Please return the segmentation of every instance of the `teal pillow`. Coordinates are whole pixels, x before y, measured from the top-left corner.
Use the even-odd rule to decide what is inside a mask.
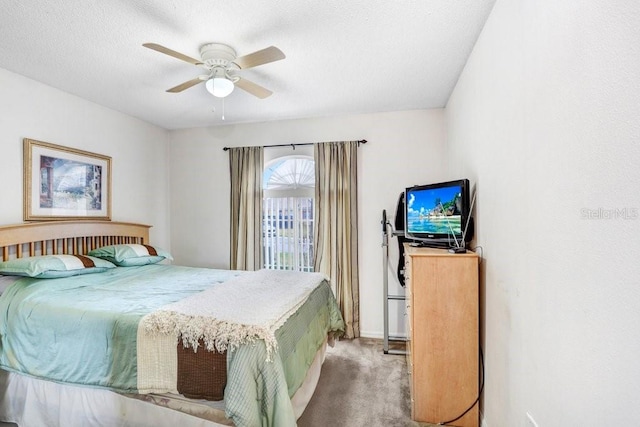
[[[174,260],[170,253],[160,248],[148,245],[134,244],[120,244],[101,247],[90,251],[89,255],[97,257],[109,261],[118,266],[126,267],[131,266],[138,266],[157,263],[166,259]]]
[[[77,275],[102,272],[115,267],[113,263],[96,257],[76,255],[43,255],[16,259],[3,262],[0,263],[0,274],[10,276],[23,276],[37,278],[57,278],[73,276]]]

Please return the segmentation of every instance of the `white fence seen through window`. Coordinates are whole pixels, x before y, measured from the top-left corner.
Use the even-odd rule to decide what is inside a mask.
[[[263,250],[264,268],[269,269],[307,271],[313,271],[313,239],[314,233],[313,198],[307,197],[282,197],[278,198],[265,198],[263,206]]]

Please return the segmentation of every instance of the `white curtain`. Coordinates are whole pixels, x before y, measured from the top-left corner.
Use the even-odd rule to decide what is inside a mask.
[[[314,147],[316,174],[315,201],[316,209],[315,217],[316,225],[314,237],[315,251],[314,270],[326,274],[330,279],[346,325],[345,338],[355,338],[360,336],[359,317],[358,243],[357,202],[357,155],[358,141],[316,143]]]
[[[230,268],[236,270],[259,270],[262,266],[262,209],[263,191],[262,187],[263,165],[263,147],[238,147],[229,149],[230,172],[231,182],[231,205],[230,218],[231,222],[230,261]]]

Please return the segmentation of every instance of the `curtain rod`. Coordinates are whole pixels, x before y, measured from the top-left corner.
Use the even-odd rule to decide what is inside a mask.
[[[318,143],[293,143],[289,144],[280,144],[263,146],[263,148],[285,147],[290,146],[295,150],[296,145],[297,146],[305,146],[317,144]],[[359,140],[357,141],[358,145],[367,143],[367,139],[362,139],[364,140]],[[223,151],[227,151],[232,147],[223,147]]]

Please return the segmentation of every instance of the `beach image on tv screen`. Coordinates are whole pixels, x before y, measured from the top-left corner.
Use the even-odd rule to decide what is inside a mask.
[[[452,232],[456,234],[461,234],[461,217],[462,205],[461,188],[458,186],[446,187],[409,191],[407,195],[407,231],[411,233],[451,234]]]

